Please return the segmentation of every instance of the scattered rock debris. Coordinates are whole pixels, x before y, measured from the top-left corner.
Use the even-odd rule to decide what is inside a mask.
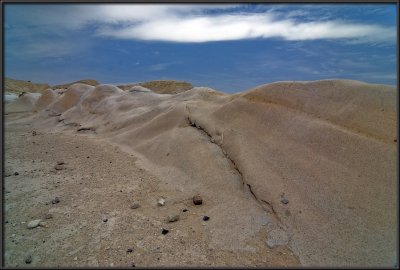
[[[285,198],[281,198],[281,203],[286,204],[290,203],[289,202],[289,200]]]
[[[180,218],[180,216],[178,215],[172,215],[168,216],[168,222],[175,222],[179,220]]]
[[[39,219],[31,221],[27,224],[27,228],[32,229],[38,227],[41,221],[41,219]]]
[[[56,169],[54,170],[63,170],[64,168],[64,166],[62,165],[57,164],[57,166],[56,164],[54,168]]]
[[[164,206],[166,201],[165,200],[164,198],[162,198],[158,199],[158,203],[157,201],[158,206]]]
[[[193,198],[193,203],[196,205],[201,205],[203,202],[202,197],[198,195],[195,195]]]
[[[60,202],[60,201],[59,197],[55,197],[52,201],[52,204],[56,204]]]
[[[134,203],[129,207],[132,209],[136,209],[140,207],[140,204],[138,203]]]
[[[33,256],[30,255],[26,256],[25,261],[26,264],[30,264],[32,261],[32,257]]]
[[[47,222],[44,221],[40,221],[39,224],[39,226],[43,227],[48,228]]]

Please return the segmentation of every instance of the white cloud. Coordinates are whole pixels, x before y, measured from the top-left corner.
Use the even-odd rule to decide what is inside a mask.
[[[313,13],[313,9],[307,9],[291,10],[286,13],[269,5],[261,6],[264,10],[255,8],[256,12],[249,12],[245,5],[207,5],[199,4],[193,5],[161,4],[97,4],[95,5],[68,5],[52,6],[34,10],[26,15],[31,23],[46,27],[57,27],[58,31],[64,30],[74,30],[86,27],[99,36],[123,39],[178,42],[201,42],[235,40],[258,38],[278,38],[294,41],[325,39],[344,39],[358,43],[369,42],[384,42],[396,40],[396,28],[371,24],[365,24],[335,20],[330,17],[325,17],[320,13]],[[307,15],[307,22],[300,17]]]
[[[144,6],[116,6],[112,9],[103,10],[103,16],[101,20],[105,24],[97,29],[97,35],[125,39],[130,39],[177,42],[200,42],[234,40],[257,38],[281,38],[287,40],[343,39],[357,40],[359,42],[373,42],[392,41],[396,40],[396,29],[392,27],[384,27],[379,25],[354,23],[334,20],[326,21],[301,22],[290,18],[297,14],[292,12],[292,16],[285,16],[280,19],[271,11],[260,13],[223,12],[216,15],[201,14],[206,8],[202,7],[195,8],[187,5],[183,6]],[[117,25],[108,24],[105,22],[121,23]],[[301,11],[301,14],[306,14],[306,11]],[[216,5],[212,8],[220,9]]]

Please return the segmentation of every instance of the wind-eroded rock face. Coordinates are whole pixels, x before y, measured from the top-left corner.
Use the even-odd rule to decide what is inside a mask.
[[[313,82],[282,82],[260,86],[243,93],[227,95],[206,87],[196,87],[174,95],[161,94],[141,88],[125,91],[110,85],[91,86],[75,84],[46,107],[35,106],[42,109],[37,120],[38,127],[53,131],[84,129],[95,131],[96,135],[140,156],[146,166],[169,183],[195,190],[200,188],[215,201],[215,211],[224,211],[224,205],[236,202],[224,202],[224,193],[241,195],[245,193],[267,214],[274,226],[270,227],[266,242],[270,245],[287,245],[300,259],[304,266],[392,266],[396,261],[397,218],[396,131],[396,91],[391,87],[344,80],[328,80]],[[258,232],[262,226],[257,218],[262,214],[249,204],[237,203],[237,212],[213,220],[216,226],[210,245],[215,247],[224,244],[239,248],[246,246],[246,237]],[[49,127],[49,121],[42,122],[44,116],[49,117],[46,110],[59,113],[59,120]],[[232,226],[227,230],[227,220],[236,215],[242,215],[241,221],[229,222]]]

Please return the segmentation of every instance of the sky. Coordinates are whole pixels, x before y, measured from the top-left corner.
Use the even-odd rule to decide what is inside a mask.
[[[66,83],[82,79],[95,79],[104,84],[140,82],[152,80],[185,80],[196,86],[205,86],[229,93],[240,92],[262,84],[280,81],[307,81],[327,79],[349,79],[391,85],[397,85],[397,22],[396,4],[221,4],[27,4],[5,3],[3,7],[4,59],[4,76],[16,79],[53,84]]]

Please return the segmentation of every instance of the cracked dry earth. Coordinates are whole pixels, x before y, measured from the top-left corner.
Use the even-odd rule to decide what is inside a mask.
[[[137,156],[128,153],[99,139],[94,139],[84,134],[48,133],[37,130],[36,135],[32,136],[33,126],[29,121],[6,123],[16,117],[8,114],[5,118],[4,147],[4,264],[8,267],[38,266],[57,267],[68,267],[109,266],[120,267],[171,266],[218,266],[283,267],[300,265],[299,260],[286,246],[268,247],[266,240],[269,216],[250,195],[234,199],[223,193],[219,199],[203,190],[199,193],[203,198],[203,205],[193,205],[192,198],[195,192],[185,192],[173,183],[167,183],[141,167]],[[260,229],[249,230],[251,221],[241,219],[242,210],[237,209],[243,202],[253,206],[253,212],[258,213],[264,226]],[[26,224],[35,219],[42,219],[47,225],[29,229]],[[167,216],[178,213],[181,219],[172,223],[167,222]],[[157,206],[158,198],[166,198],[165,206]],[[61,170],[54,169],[58,161],[65,162]],[[140,208],[131,209],[132,203],[140,203]],[[221,199],[237,201],[224,203],[219,206]],[[58,204],[51,203],[56,196],[61,200]],[[29,266],[25,261],[30,254],[32,260]],[[161,232],[164,227],[170,232],[164,236]],[[217,223],[221,220],[225,221],[223,229]],[[236,229],[243,222],[242,233]],[[203,215],[208,215],[210,219],[203,222]],[[243,238],[245,245],[234,241]],[[51,214],[52,218],[46,219],[46,214]]]

